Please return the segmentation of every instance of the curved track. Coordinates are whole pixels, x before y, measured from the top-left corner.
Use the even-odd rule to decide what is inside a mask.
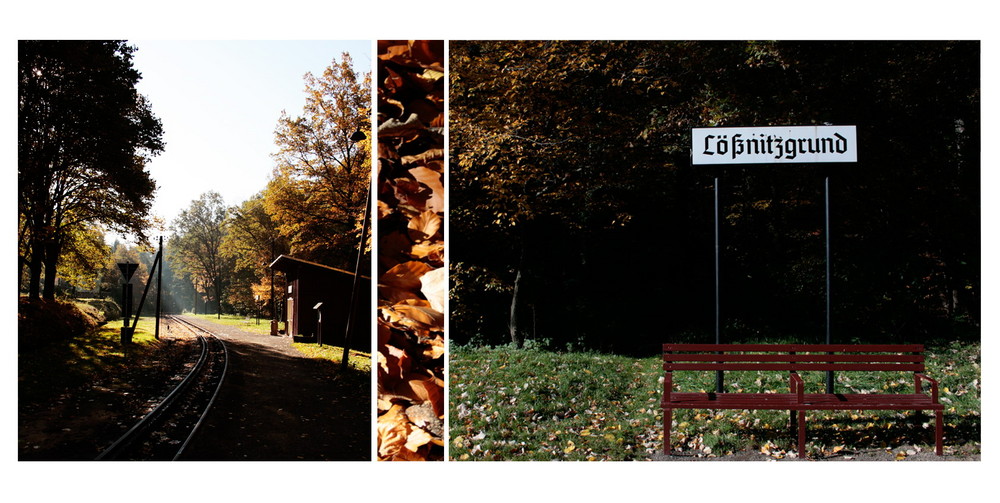
[[[185,328],[198,337],[201,347],[200,355],[189,371],[171,391],[154,408],[99,455],[95,460],[179,460],[211,408],[224,381],[228,365],[228,351],[223,341],[214,334],[181,318],[170,316],[168,320]]]

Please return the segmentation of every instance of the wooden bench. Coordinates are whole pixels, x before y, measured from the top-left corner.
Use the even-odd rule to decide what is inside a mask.
[[[936,415],[935,441],[937,455],[943,455],[943,405],[938,402],[938,382],[924,375],[923,345],[851,345],[843,344],[821,345],[777,344],[663,344],[664,376],[662,406],[664,413],[664,453],[669,455],[672,413],[674,409],[790,410],[792,418],[791,428],[798,431],[798,455],[805,458],[805,410],[934,410]],[[913,372],[915,392],[908,394],[877,394],[807,393],[799,371],[900,371]],[[789,393],[674,392],[673,387],[673,371],[780,371],[789,373]],[[923,393],[922,380],[930,383],[930,395]]]

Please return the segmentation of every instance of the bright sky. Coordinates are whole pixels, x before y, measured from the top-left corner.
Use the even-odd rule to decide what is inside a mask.
[[[300,115],[305,101],[303,76],[308,72],[318,75],[344,52],[349,52],[358,72],[369,72],[372,65],[371,41],[196,41],[128,40],[136,48],[134,66],[143,76],[136,89],[150,100],[153,113],[162,120],[166,149],[146,166],[158,186],[152,212],[170,225],[179,213],[202,194],[211,190],[219,192],[229,207],[241,203],[265,187],[273,169],[274,130],[283,109],[293,116]],[[150,234],[154,241],[159,232]]]

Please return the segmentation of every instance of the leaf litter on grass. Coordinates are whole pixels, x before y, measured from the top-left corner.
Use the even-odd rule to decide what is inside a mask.
[[[635,358],[587,353],[560,353],[531,349],[518,350],[508,346],[493,347],[453,347],[450,352],[450,394],[451,460],[636,460],[657,458],[663,449],[661,399],[663,383],[660,357]],[[807,413],[807,455],[812,459],[848,459],[870,457],[870,450],[891,452],[894,460],[901,451],[903,460],[933,450],[933,420],[908,411],[813,411]],[[673,416],[672,448],[683,455],[706,458],[724,457],[753,451],[772,459],[790,459],[800,457],[791,434],[788,411],[708,410],[677,410]],[[977,344],[943,359],[931,353],[928,357],[928,375],[941,375],[942,397],[954,396],[954,406],[946,412],[946,449],[977,453],[979,442],[979,378]],[[905,392],[905,384],[912,386],[912,375],[837,373],[837,387],[852,392],[883,392],[884,388]],[[788,386],[785,375],[775,372],[727,372],[725,384],[731,392],[783,392]],[[687,372],[675,374],[675,390],[702,391],[714,388],[714,373]],[[823,373],[803,374],[808,389],[821,389],[825,383]]]

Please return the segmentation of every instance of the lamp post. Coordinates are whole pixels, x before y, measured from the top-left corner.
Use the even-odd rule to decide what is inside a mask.
[[[256,295],[255,296],[255,301],[256,321],[256,325],[260,325],[260,295],[258,294]]]
[[[359,294],[358,290],[360,283],[360,277],[363,252],[368,230],[370,218],[370,195],[371,181],[369,181],[364,202],[365,206],[365,210],[361,235],[359,240],[356,263],[354,274],[351,298],[347,315],[347,321],[345,330],[344,347],[342,357],[342,370],[346,369],[348,365],[349,352],[351,343],[351,329],[352,331],[355,308]],[[365,134],[360,129],[350,136],[352,144],[367,138]],[[350,155],[350,144],[348,150],[348,159]]]

